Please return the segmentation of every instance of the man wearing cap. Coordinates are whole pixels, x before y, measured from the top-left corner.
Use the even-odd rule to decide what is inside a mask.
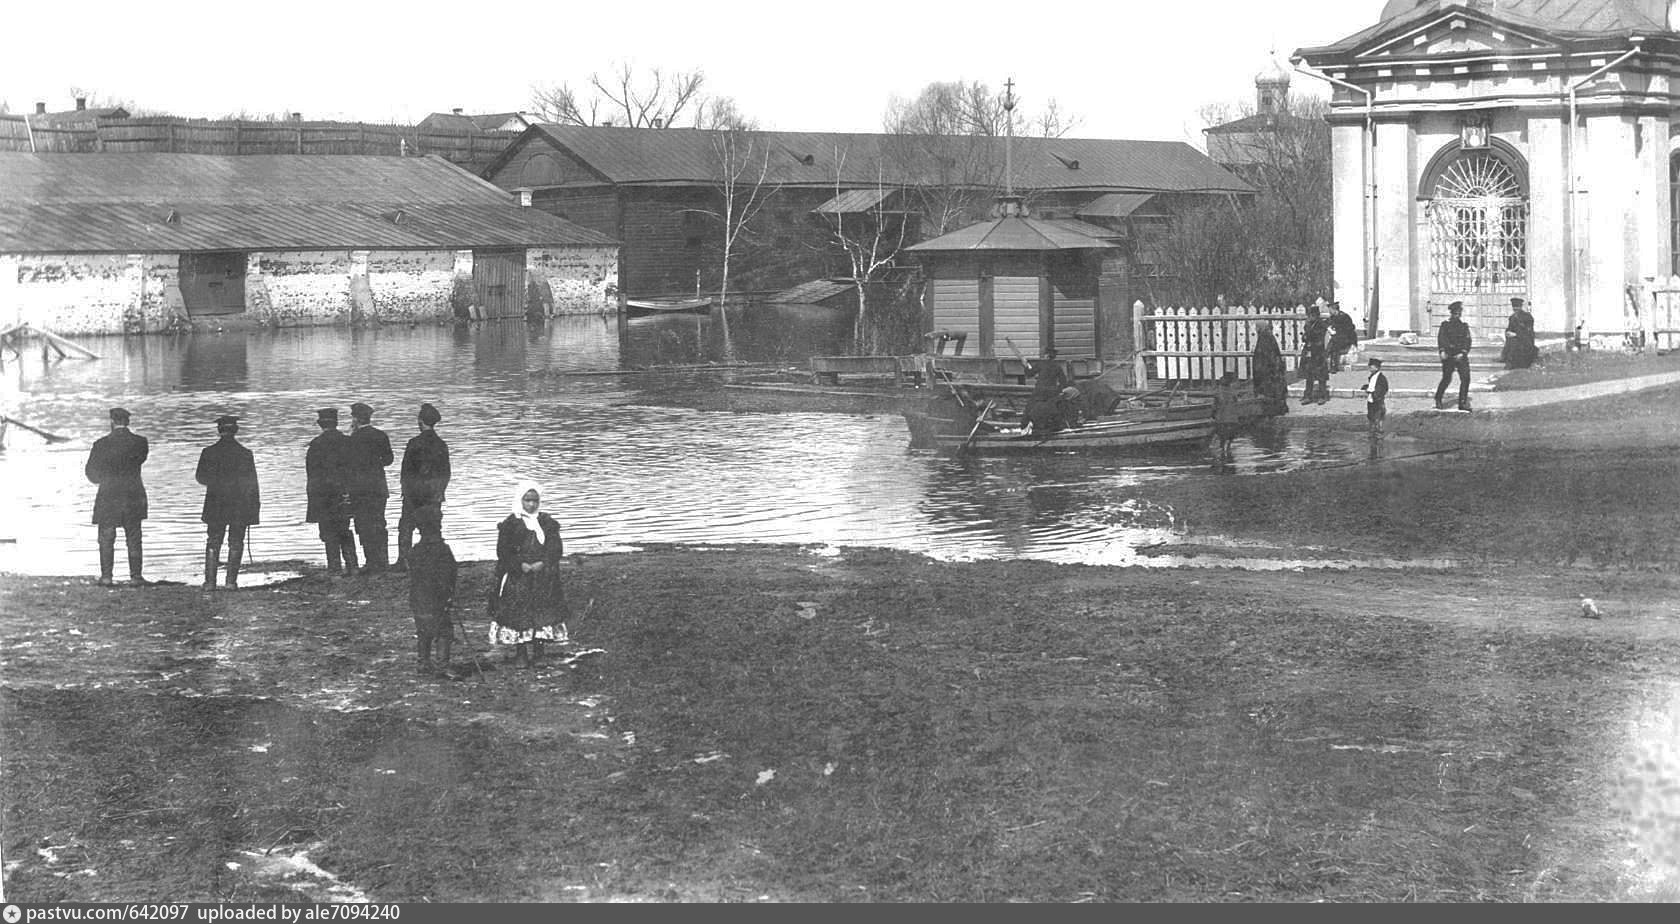
[[[252,452],[237,441],[238,417],[224,414],[215,421],[219,440],[201,451],[195,477],[206,489],[201,518],[207,528],[203,589],[213,592],[224,536],[228,547],[225,586],[230,589],[236,588],[248,528],[260,522],[260,496],[257,473]]]
[[[87,479],[98,486],[92,520],[97,527],[100,567],[100,586],[113,586],[115,531],[120,526],[124,530],[128,559],[130,583],[137,586],[149,583],[143,578],[142,521],[148,517],[147,494],[139,472],[149,453],[148,439],[129,430],[130,413],[124,408],[111,408],[108,413],[110,432],[94,442],[84,470]]]
[[[442,507],[451,473],[448,445],[434,431],[441,418],[440,412],[431,403],[422,403],[418,412],[419,433],[407,442],[400,467],[401,508],[398,525],[396,571],[407,571],[407,557],[413,543],[413,535],[419,524],[418,513],[422,508],[435,509],[440,530]]]
[[[389,566],[388,534],[385,518],[389,492],[384,469],[392,464],[394,457],[388,436],[370,422],[374,411],[369,405],[359,402],[351,405],[352,425],[349,441],[347,472],[351,519],[362,548],[364,565],[360,573],[365,575],[385,571]]]
[[[1382,359],[1372,356],[1368,361],[1369,372],[1367,381],[1360,389],[1365,394],[1367,415],[1368,433],[1371,451],[1375,453],[1379,448],[1383,438],[1383,428],[1386,415],[1386,396],[1389,390],[1389,383],[1382,370]]]
[[[307,507],[306,522],[318,523],[318,536],[324,544],[329,573],[355,572],[357,565],[355,539],[351,531],[345,467],[349,450],[349,437],[338,429],[338,410],[329,407],[317,410],[317,423],[322,432],[308,443],[305,458]]]
[[[1448,305],[1449,317],[1441,323],[1438,329],[1438,352],[1441,360],[1442,375],[1434,396],[1436,410],[1444,409],[1443,402],[1446,390],[1456,373],[1458,380],[1458,411],[1469,411],[1469,355],[1472,344],[1472,336],[1469,327],[1462,319],[1463,302],[1454,300]]]

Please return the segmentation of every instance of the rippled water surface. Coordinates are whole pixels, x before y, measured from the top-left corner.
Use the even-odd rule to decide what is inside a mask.
[[[1235,467],[1220,476],[1195,448],[1140,457],[1075,455],[961,460],[908,450],[906,426],[898,414],[700,412],[673,400],[737,379],[716,371],[639,372],[651,366],[735,362],[805,367],[810,356],[844,352],[850,316],[812,307],[760,308],[737,313],[620,322],[611,318],[369,329],[315,328],[143,337],[77,338],[103,356],[94,362],[5,355],[0,403],[11,416],[74,439],[54,445],[13,428],[0,455],[0,570],[36,574],[94,574],[98,561],[90,515],[95,488],[81,474],[89,446],[107,430],[105,409],[121,403],[152,447],[144,472],[152,512],[144,530],[149,577],[192,580],[202,555],[201,488],[193,479],[198,452],[215,439],[213,418],[228,412],[242,417],[240,439],[254,451],[262,486],[263,523],[253,530],[249,549],[256,562],[323,561],[314,525],[304,523],[303,456],[319,406],[338,406],[347,430],[349,403],[366,401],[400,457],[419,403],[431,401],[444,415],[438,430],[451,447],[454,475],[445,510],[445,535],[463,561],[492,557],[495,523],[509,511],[515,482],[530,477],[546,487],[544,508],[559,518],[568,552],[600,552],[659,542],[869,545],[918,551],[949,559],[1020,558],[1099,563],[1133,562],[1138,548],[1171,535],[1173,512],[1148,501],[1147,483],[1161,479],[1241,476],[1360,459],[1366,448],[1358,434],[1286,434],[1267,446],[1239,439]],[[398,505],[396,464],[389,471],[393,538]]]

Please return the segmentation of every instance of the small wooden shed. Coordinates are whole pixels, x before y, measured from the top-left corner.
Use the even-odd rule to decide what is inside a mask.
[[[1099,282],[1104,254],[1119,248],[1116,232],[1076,219],[1036,219],[1026,214],[1019,196],[1001,196],[994,217],[905,249],[921,260],[927,280],[925,316],[931,321],[930,337],[961,338],[972,354],[988,357],[1038,356],[1052,346],[1063,359],[1100,358],[1104,340]]]

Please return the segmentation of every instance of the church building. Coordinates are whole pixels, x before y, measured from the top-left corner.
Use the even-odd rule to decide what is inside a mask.
[[[1298,49],[1291,58],[1297,69],[1330,84],[1333,161],[1334,271],[1337,298],[1369,331],[1433,333],[1452,301],[1461,301],[1479,344],[1499,343],[1512,296],[1528,299],[1541,337],[1576,331],[1613,336],[1641,325],[1637,314],[1652,288],[1680,270],[1676,244],[1676,75],[1680,73],[1680,36],[1670,26],[1670,0],[1387,0],[1375,25],[1331,44]]]

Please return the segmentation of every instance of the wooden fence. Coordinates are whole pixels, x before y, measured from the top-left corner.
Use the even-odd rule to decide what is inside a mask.
[[[1140,301],[1133,305],[1134,342],[1141,346],[1136,355],[1135,382],[1163,381],[1214,382],[1227,370],[1235,370],[1239,379],[1252,379],[1252,352],[1256,338],[1255,321],[1270,320],[1287,368],[1296,369],[1306,317],[1304,307],[1288,308],[1252,306],[1178,307],[1147,307]]]
[[[354,122],[239,120],[207,120],[166,117],[112,119],[46,126],[26,124],[23,116],[0,116],[0,151],[34,151],[44,153],[119,153],[150,152],[236,155],[259,154],[337,154],[408,155],[435,154],[477,172],[497,156],[521,133],[509,131],[479,132],[421,132],[411,126]]]

